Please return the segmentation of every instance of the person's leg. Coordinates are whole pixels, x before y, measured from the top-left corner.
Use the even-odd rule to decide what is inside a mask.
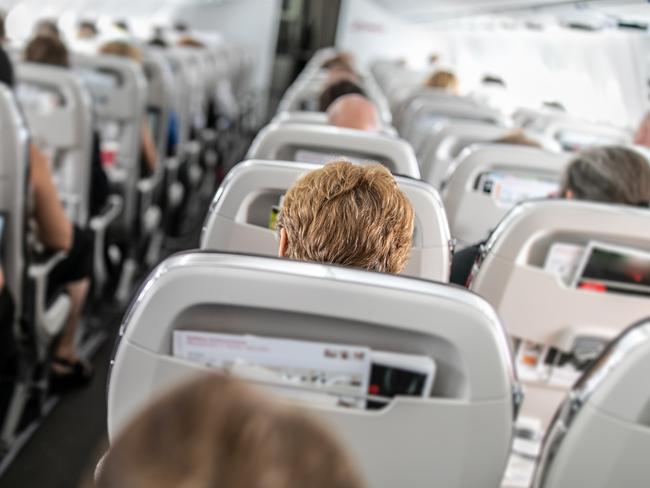
[[[76,335],[85,302],[90,286],[90,280],[86,278],[66,285],[65,289],[71,300],[71,310],[54,353],[55,358],[65,360],[75,364],[79,359],[76,350],[75,343]],[[60,364],[55,363],[53,367],[55,371],[63,373],[67,372],[67,367]]]

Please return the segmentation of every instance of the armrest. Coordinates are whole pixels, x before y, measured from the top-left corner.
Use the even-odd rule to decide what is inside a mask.
[[[41,281],[44,280],[57,264],[67,257],[67,253],[61,251],[56,253],[51,256],[45,261],[41,263],[34,263],[29,265],[28,273],[29,277],[37,281]]]
[[[89,224],[91,229],[96,232],[100,231],[107,228],[109,224],[117,218],[122,210],[123,206],[123,198],[119,195],[113,194],[109,196],[108,201],[101,214],[92,218]]]

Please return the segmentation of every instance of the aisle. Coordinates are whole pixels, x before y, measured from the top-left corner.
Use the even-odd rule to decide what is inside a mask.
[[[109,362],[115,338],[113,332],[100,348],[94,358],[95,375],[90,385],[85,389],[70,393],[63,397],[11,464],[0,481],[0,487],[13,488],[43,487],[54,488],[73,488],[79,485],[79,480],[89,466],[93,465],[100,454],[99,448],[106,443],[106,382]],[[113,330],[117,330],[121,315],[103,313],[107,322],[112,318]]]

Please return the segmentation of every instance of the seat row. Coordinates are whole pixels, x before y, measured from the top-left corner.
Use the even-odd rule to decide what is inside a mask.
[[[578,255],[584,268],[592,254],[615,250],[623,258],[648,259],[650,210],[569,200],[526,200],[547,195],[555,189],[571,156],[537,148],[492,144],[472,146],[454,153],[438,189],[420,178],[422,166],[409,142],[394,137],[331,127],[318,123],[275,119],[252,143],[246,159],[231,171],[215,195],[203,229],[200,252],[187,252],[167,260],[154,271],[124,318],[110,376],[108,404],[109,437],[113,439],[136,411],[161,391],[201,371],[218,367],[305,405],[330,425],[355,457],[369,486],[530,486],[512,474],[512,453],[527,461],[537,487],[642,485],[650,475],[642,454],[648,446],[648,392],[639,386],[650,362],[650,343],[647,293],[611,293],[597,286],[567,282],[567,269]],[[336,157],[377,161],[389,167],[416,212],[413,248],[404,277],[331,266],[278,259],[274,223],[284,194],[301,175]],[[431,390],[422,394],[375,395],[371,392],[337,394],[329,401],[308,388],[300,388],[245,361],[219,361],[209,356],[210,344],[240,344],[250,338],[296,340],[305,346],[368,348],[375,357],[408,358],[411,366],[424,358],[433,362]],[[472,275],[469,291],[447,284],[453,251],[484,238],[493,227]],[[531,460],[539,454],[521,435],[522,417],[535,417],[546,433],[537,469]],[[320,76],[320,66],[333,52],[317,53],[286,96],[289,101]],[[576,364],[571,378],[560,377],[564,363]],[[185,340],[195,355],[180,353]],[[496,117],[476,131],[503,121]],[[416,116],[413,112],[402,120],[409,125]],[[401,123],[397,110],[392,120]]]

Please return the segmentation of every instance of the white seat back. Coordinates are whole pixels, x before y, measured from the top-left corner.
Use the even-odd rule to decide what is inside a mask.
[[[339,267],[271,258],[213,253],[185,253],[168,259],[151,275],[125,319],[110,375],[108,398],[108,433],[112,440],[135,413],[160,392],[206,369],[203,365],[171,356],[173,331],[183,330],[260,336],[362,346],[377,350],[427,356],[435,360],[437,371],[431,397],[396,396],[386,408],[374,411],[312,402],[303,403],[332,428],[357,461],[369,487],[385,488],[399,486],[422,488],[436,485],[448,487],[499,486],[510,447],[517,393],[507,341],[496,315],[483,300],[460,288],[418,280]],[[266,383],[278,390],[287,391],[280,383]],[[284,396],[284,401],[304,402],[294,397]]]
[[[82,226],[86,225],[90,216],[90,193],[92,162],[93,125],[92,104],[88,91],[79,78],[69,69],[30,63],[18,63],[16,67],[17,89],[18,99],[28,124],[32,138],[54,156],[55,177],[61,197],[71,220]]]
[[[145,115],[147,92],[147,85],[142,68],[134,61],[121,57],[110,55],[87,56],[83,55],[75,55],[72,63],[75,70],[83,78],[92,98],[97,122],[104,130],[100,132],[103,144],[109,142],[118,144],[117,162],[111,167],[107,168],[109,178],[120,185],[124,201],[124,209],[119,221],[131,230],[137,217],[137,205],[138,195],[137,184],[140,177],[140,140],[142,121]]]
[[[146,51],[143,63],[148,85],[147,96],[147,114],[151,131],[154,136],[159,156],[164,157],[168,152],[169,120],[174,108],[174,79],[170,64],[158,50],[150,49]]]
[[[289,123],[298,124],[308,124],[325,125],[329,124],[327,113],[322,112],[308,111],[284,111],[279,113],[272,119],[271,124]],[[397,131],[390,125],[383,124],[381,131],[383,133],[394,137],[398,136]]]
[[[459,121],[450,119],[438,123],[431,127],[427,133],[423,133],[421,144],[414,143],[423,179],[437,188],[439,188],[448,166],[453,159],[458,156],[464,148],[474,143],[485,142],[490,142],[504,136],[509,133],[509,129],[491,124],[480,122]]]
[[[615,486],[638,487],[645,486],[650,478],[650,465],[647,461],[647,454],[650,450],[650,391],[647,387],[647,377],[650,370],[650,321],[646,320],[625,331],[601,356],[576,384],[552,424],[544,442],[541,462],[536,473],[534,488],[566,488],[580,486],[603,488]]]
[[[468,245],[484,240],[488,234],[514,205],[526,199],[547,197],[558,191],[563,172],[570,159],[569,155],[549,152],[532,147],[500,144],[476,145],[463,152],[451,166],[442,191],[443,200],[450,224],[451,234],[461,245]]]
[[[491,303],[500,315],[509,334],[519,339],[557,350],[561,353],[578,356],[583,351],[597,351],[598,347],[615,337],[628,325],[648,315],[650,301],[647,296],[596,291],[575,286],[571,277],[576,274],[584,248],[592,241],[644,251],[650,249],[650,211],[631,207],[562,200],[521,203],[502,220],[484,247],[482,263],[471,280],[470,288]],[[524,383],[526,394],[521,415],[535,417],[545,425],[550,421],[558,405],[562,400],[570,384],[544,375],[535,374]]]
[[[276,161],[247,161],[236,166],[229,174],[216,195],[205,222],[201,242],[201,249],[260,254],[273,256],[277,255],[278,244],[275,231],[270,229],[268,224],[272,206],[278,204],[280,198],[295,182],[301,175],[320,166],[310,164]],[[449,231],[443,207],[437,192],[426,184],[409,178],[396,177],[398,184],[413,206],[416,222],[411,256],[404,275],[439,281],[448,281],[450,265]]]
[[[259,132],[249,149],[246,159],[294,160],[300,155],[299,151],[308,151],[316,154],[319,161],[308,160],[303,162],[319,162],[341,156],[355,159],[376,161],[386,166],[395,174],[416,178],[420,177],[417,161],[410,145],[404,140],[379,134],[356,130],[310,124],[286,124],[269,125]]]

